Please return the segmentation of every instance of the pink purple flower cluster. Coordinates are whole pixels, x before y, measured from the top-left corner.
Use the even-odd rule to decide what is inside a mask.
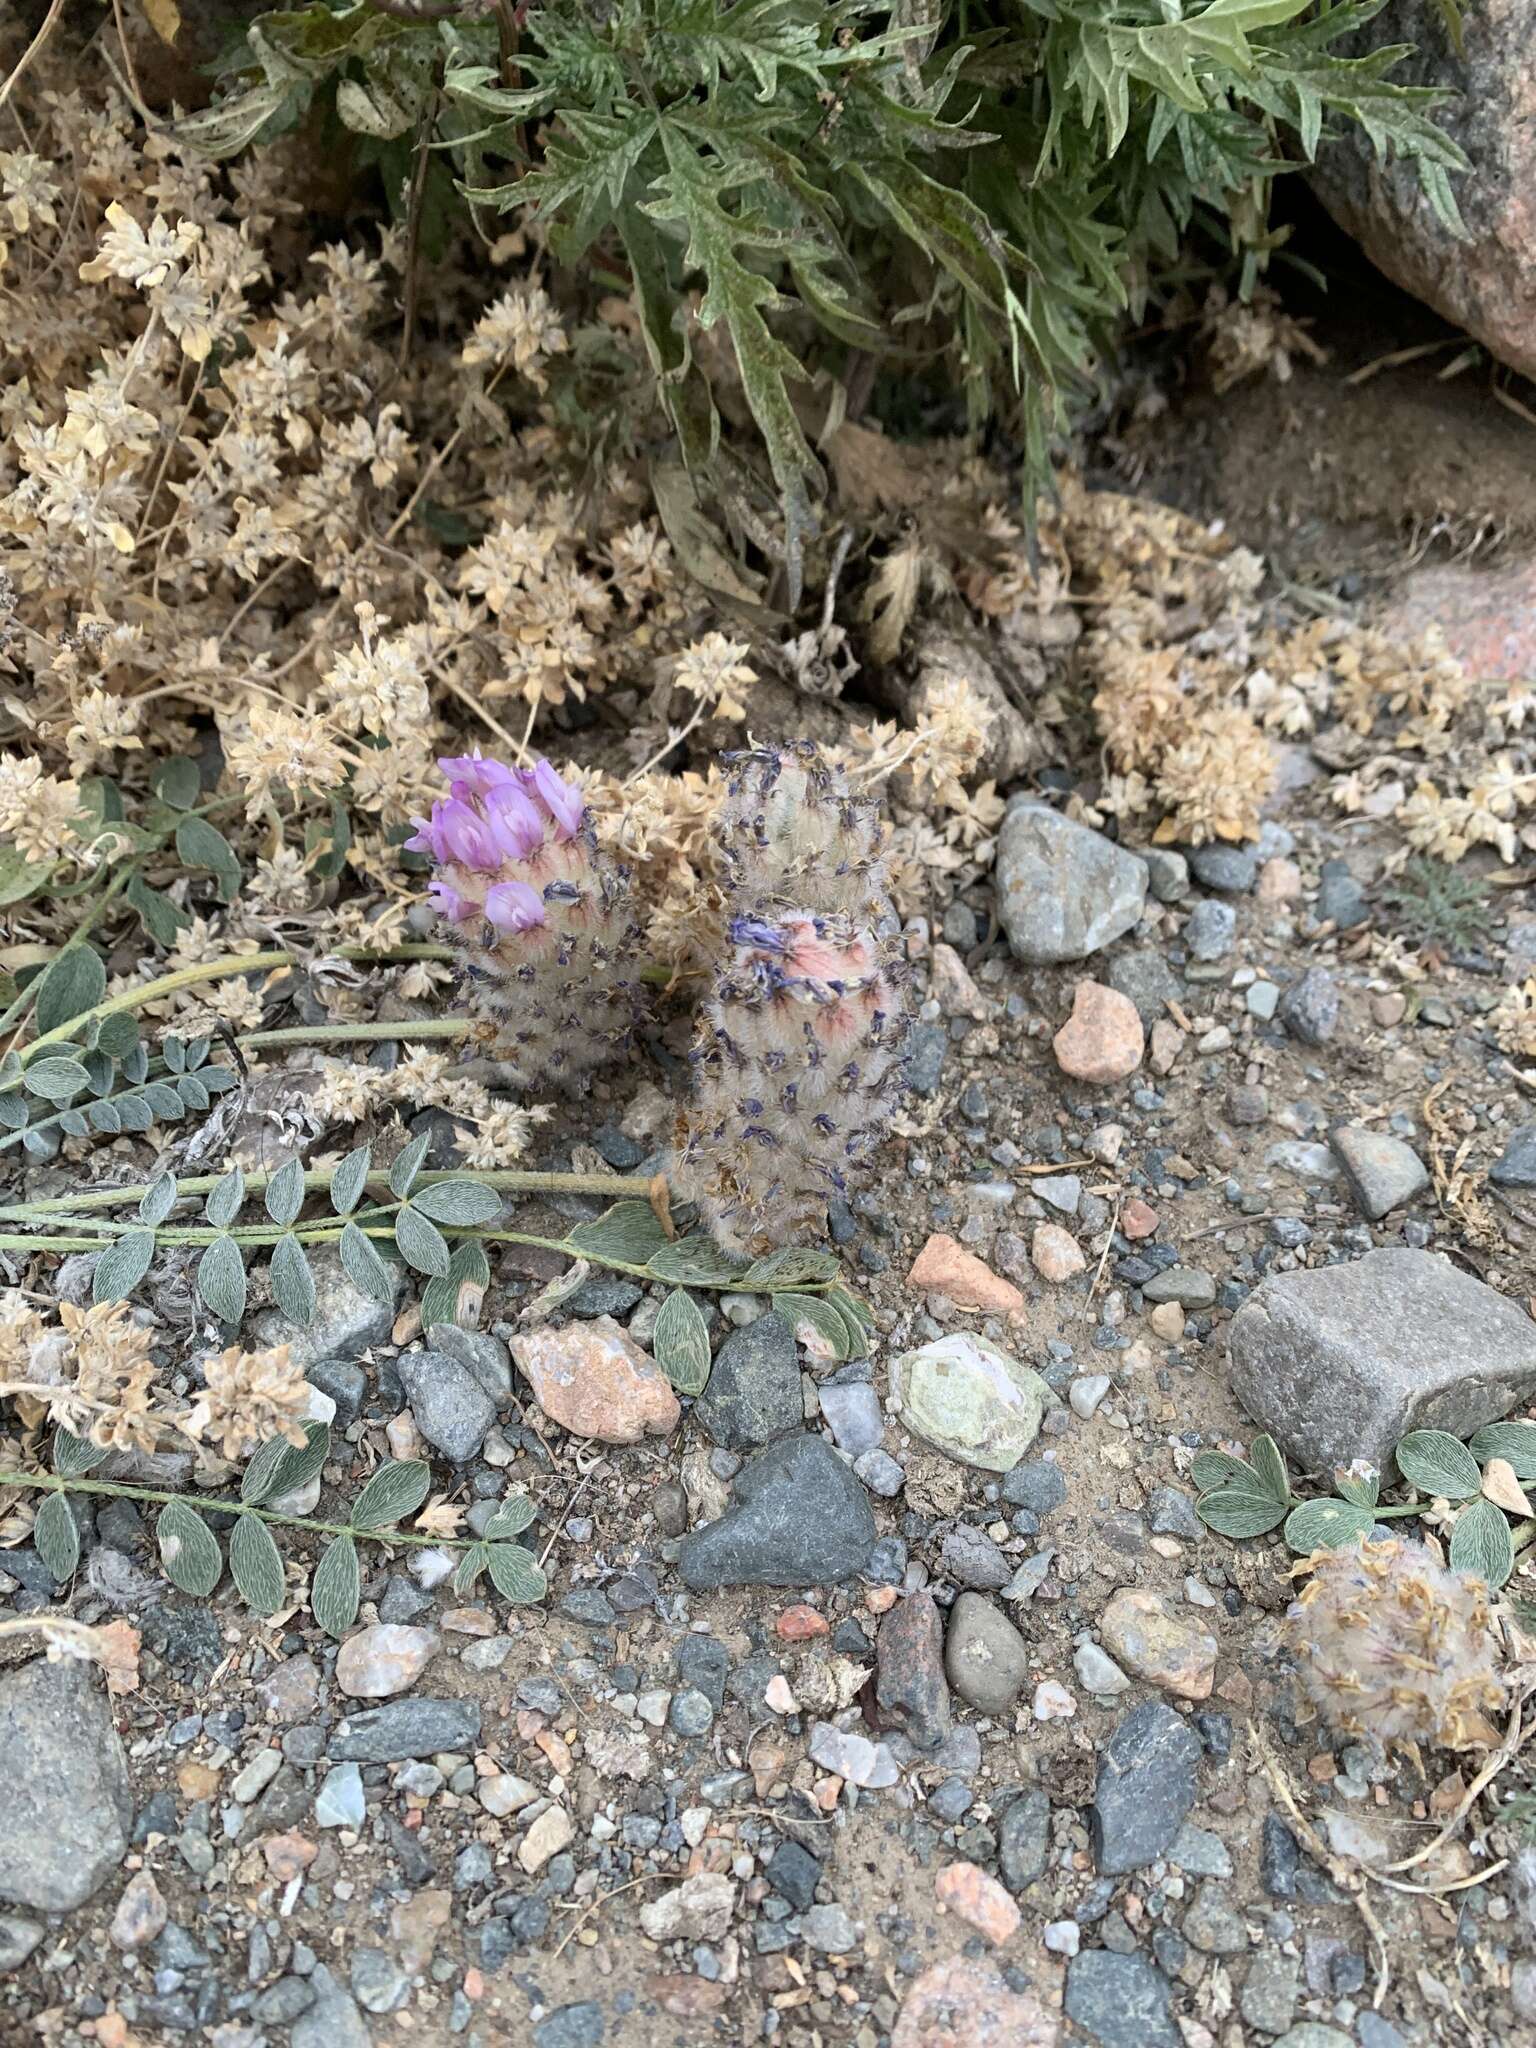
[[[580,793],[565,784],[547,760],[539,759],[530,769],[515,769],[477,754],[442,758],[438,764],[450,779],[450,795],[435,802],[429,818],[413,820],[418,829],[405,847],[430,854],[435,864],[476,878],[497,876],[509,864],[537,865],[547,846],[568,844],[580,834],[585,812]],[[533,881],[514,878],[487,880],[481,888],[439,874],[429,888],[435,909],[457,924],[482,916],[501,932],[522,933],[548,922],[543,894]]]

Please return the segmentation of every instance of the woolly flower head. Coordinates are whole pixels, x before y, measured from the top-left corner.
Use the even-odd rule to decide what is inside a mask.
[[[1421,1742],[1457,1751],[1498,1740],[1489,1718],[1505,1701],[1485,1585],[1470,1574],[1445,1569],[1424,1544],[1392,1538],[1318,1552],[1292,1569],[1311,1578],[1288,1612],[1286,1630],[1306,1691],[1332,1729],[1412,1751]]]
[[[813,906],[817,911],[842,912],[878,924],[889,911],[883,829],[876,804],[855,798],[845,777],[808,741],[723,756],[729,778],[716,829],[737,908]]]
[[[598,848],[582,795],[541,758],[527,768],[513,768],[475,753],[439,762],[451,785],[405,845],[430,855],[436,868],[430,897],[461,946],[470,1000],[492,1027],[495,1054],[512,1063],[523,1086],[545,1081],[570,1086],[624,1047],[639,1003],[638,929],[629,912],[629,873]]]

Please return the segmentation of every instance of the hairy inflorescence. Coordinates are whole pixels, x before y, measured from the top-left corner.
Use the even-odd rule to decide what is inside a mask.
[[[581,794],[543,760],[518,770],[476,754],[442,760],[451,793],[437,801],[406,846],[430,854],[435,870],[430,894],[461,955],[467,1000],[492,1030],[492,1051],[513,1067],[518,1085],[575,1088],[588,1073],[623,1053],[644,992],[639,978],[641,929],[633,914],[628,870],[599,849]]]
[[[729,896],[724,953],[702,1007],[692,1056],[693,1094],[677,1120],[674,1178],[680,1193],[697,1203],[717,1240],[730,1249],[757,1254],[823,1231],[829,1200],[846,1194],[875,1144],[901,1087],[909,1022],[906,967],[888,898],[879,817],[807,743],[737,758],[719,824]]]
[[[1420,1743],[1456,1750],[1496,1740],[1489,1717],[1505,1703],[1485,1584],[1471,1575],[1442,1567],[1424,1544],[1392,1537],[1318,1552],[1294,1568],[1311,1576],[1287,1615],[1286,1631],[1306,1692],[1333,1730],[1410,1750]]]

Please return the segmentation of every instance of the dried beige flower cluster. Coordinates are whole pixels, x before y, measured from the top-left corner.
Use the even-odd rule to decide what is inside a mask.
[[[180,1404],[161,1383],[153,1354],[155,1327],[120,1302],[82,1307],[60,1302],[57,1323],[52,1325],[18,1289],[0,1294],[0,1395],[14,1400],[24,1425],[31,1428],[44,1420],[110,1450],[150,1450],[179,1435],[198,1443],[214,1437],[225,1460],[244,1457],[271,1436],[281,1435],[297,1445],[304,1441],[301,1423],[311,1392],[287,1345],[252,1353],[233,1347],[204,1361],[205,1388],[190,1406]]]
[[[417,1109],[436,1107],[472,1127],[461,1145],[466,1165],[484,1170],[509,1167],[525,1154],[537,1126],[552,1115],[548,1106],[517,1103],[492,1095],[481,1081],[463,1073],[460,1059],[419,1047],[406,1051],[392,1070],[384,1071],[353,1061],[323,1061],[321,1086],[308,1098],[311,1113],[324,1124],[356,1124],[393,1103]]]

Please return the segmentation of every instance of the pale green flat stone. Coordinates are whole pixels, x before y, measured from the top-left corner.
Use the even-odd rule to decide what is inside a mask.
[[[997,1472],[1009,1472],[1036,1438],[1051,1393],[1043,1378],[984,1338],[963,1331],[934,1341],[897,1359],[892,1372],[904,1424],[940,1451],[966,1465]]]

